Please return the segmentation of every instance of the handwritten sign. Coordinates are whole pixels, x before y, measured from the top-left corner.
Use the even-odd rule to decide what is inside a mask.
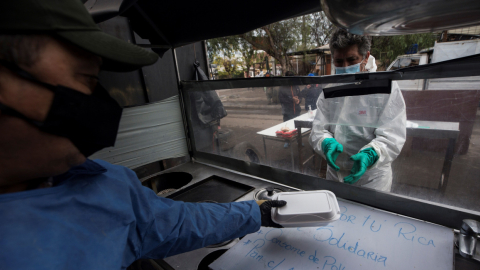
[[[396,215],[361,205],[343,201],[339,201],[342,214],[339,220],[326,226],[320,227],[298,228],[285,228],[281,229],[262,227],[260,231],[246,236],[237,244],[209,266],[214,270],[240,270],[249,269],[292,270],[315,269],[325,270],[376,269],[426,269],[449,270],[453,269],[453,231],[447,228]]]

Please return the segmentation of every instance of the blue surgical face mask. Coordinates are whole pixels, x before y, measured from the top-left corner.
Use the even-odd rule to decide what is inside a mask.
[[[335,67],[335,73],[337,74],[354,73],[360,72],[360,66],[364,60],[363,58],[362,61],[360,63],[353,65],[345,67]]]

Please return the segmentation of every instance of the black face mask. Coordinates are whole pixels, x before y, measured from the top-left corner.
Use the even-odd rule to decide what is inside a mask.
[[[39,81],[30,74],[17,66],[10,63],[0,60],[0,64],[4,66],[23,78],[38,84],[48,89],[54,93],[54,98],[50,109],[44,122],[39,122],[28,118],[19,112],[7,106],[0,103],[0,111],[4,114],[20,118],[32,124],[37,127],[42,131],[52,134],[68,138],[78,149],[85,157],[87,157],[103,148],[113,146],[115,142],[122,113],[122,109],[114,99],[110,97],[107,91],[98,84],[93,94],[87,95],[73,89],[59,85],[56,86]]]

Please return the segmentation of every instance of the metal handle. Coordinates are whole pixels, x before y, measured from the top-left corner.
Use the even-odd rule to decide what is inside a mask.
[[[480,222],[470,219],[464,219],[463,222],[460,232],[463,234],[470,235],[474,234],[479,235],[480,233]]]
[[[463,222],[458,238],[458,246],[460,255],[466,258],[470,258],[475,260],[480,261],[480,222],[471,219],[467,219],[462,221]]]

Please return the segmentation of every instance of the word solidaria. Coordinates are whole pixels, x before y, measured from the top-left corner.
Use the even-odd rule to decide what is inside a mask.
[[[352,254],[355,254],[360,257],[377,262],[378,263],[382,263],[385,267],[387,258],[388,257],[380,255],[377,253],[372,251],[368,252],[362,249],[359,249],[359,243],[357,242],[353,245],[347,246],[348,241],[343,241],[343,244],[341,239],[345,236],[344,232],[339,238],[335,238],[333,231],[329,228],[333,228],[333,226],[328,226],[324,227],[319,227],[313,237],[317,241],[321,242],[325,242],[332,246],[336,246],[338,248],[346,251]]]

